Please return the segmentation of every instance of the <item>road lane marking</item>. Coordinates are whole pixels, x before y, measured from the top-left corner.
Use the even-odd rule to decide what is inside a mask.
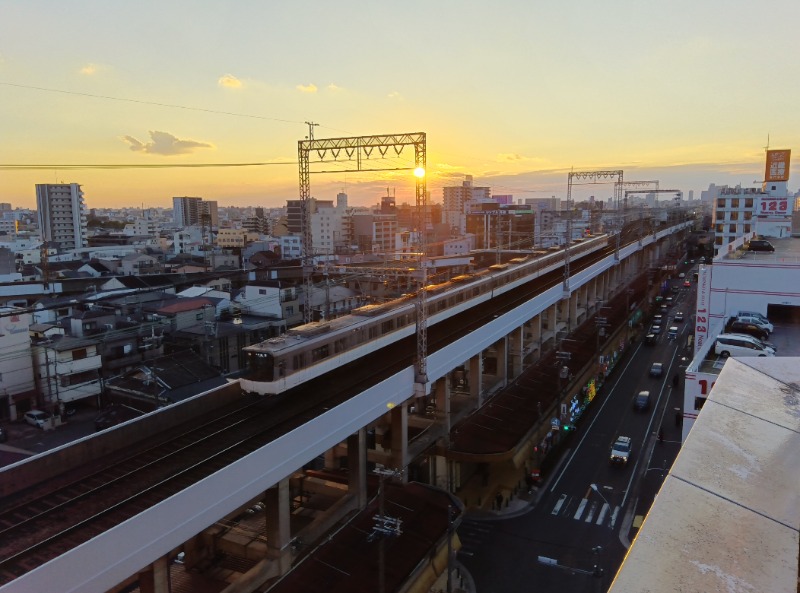
[[[579,520],[581,516],[588,501],[585,497],[580,503],[574,517],[575,520]]]
[[[603,522],[608,511],[610,507],[611,506],[607,503],[603,503],[603,505],[600,511],[598,518],[596,522],[596,525],[601,525]]]
[[[567,497],[567,495],[566,494],[562,494],[555,506],[551,512],[552,515],[557,515],[559,512]]]

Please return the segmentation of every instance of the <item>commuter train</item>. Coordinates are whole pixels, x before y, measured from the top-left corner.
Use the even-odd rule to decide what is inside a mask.
[[[280,393],[356,360],[363,356],[416,333],[416,295],[406,295],[398,299],[379,304],[366,305],[356,309],[349,315],[322,322],[315,322],[294,328],[282,335],[244,348],[250,373],[247,378],[239,379],[243,391],[262,395]],[[476,306],[545,274],[563,268],[565,255],[564,248],[554,251],[534,252],[527,256],[515,258],[504,264],[496,264],[474,273],[457,276],[444,283],[425,286],[429,326]],[[575,261],[605,248],[609,242],[609,236],[604,234],[574,241],[570,248],[570,260]]]

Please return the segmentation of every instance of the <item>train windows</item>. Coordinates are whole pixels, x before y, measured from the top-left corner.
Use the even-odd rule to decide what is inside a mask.
[[[344,352],[347,348],[347,342],[346,338],[341,338],[337,340],[336,340],[334,344],[334,352],[337,353]]]
[[[386,334],[390,332],[394,329],[394,320],[390,319],[391,320],[384,321],[381,325],[381,333],[382,335]]]
[[[329,347],[327,343],[321,346],[312,350],[312,362],[316,362],[325,358],[329,357]]]
[[[305,353],[300,353],[293,356],[293,369],[302,369],[305,365]]]
[[[368,332],[368,338],[371,340],[377,338],[378,334],[378,328],[375,326],[370,326]]]

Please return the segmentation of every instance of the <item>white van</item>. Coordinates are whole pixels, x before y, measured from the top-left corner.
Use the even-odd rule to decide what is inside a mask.
[[[756,338],[745,334],[721,334],[717,336],[715,347],[715,353],[720,356],[724,357],[733,356],[775,356],[775,350],[766,345]]]

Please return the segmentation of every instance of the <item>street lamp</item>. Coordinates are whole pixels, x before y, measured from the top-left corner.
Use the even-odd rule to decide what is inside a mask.
[[[596,483],[592,483],[589,487],[603,499],[605,503],[611,506],[609,502],[603,495],[600,491]]]

